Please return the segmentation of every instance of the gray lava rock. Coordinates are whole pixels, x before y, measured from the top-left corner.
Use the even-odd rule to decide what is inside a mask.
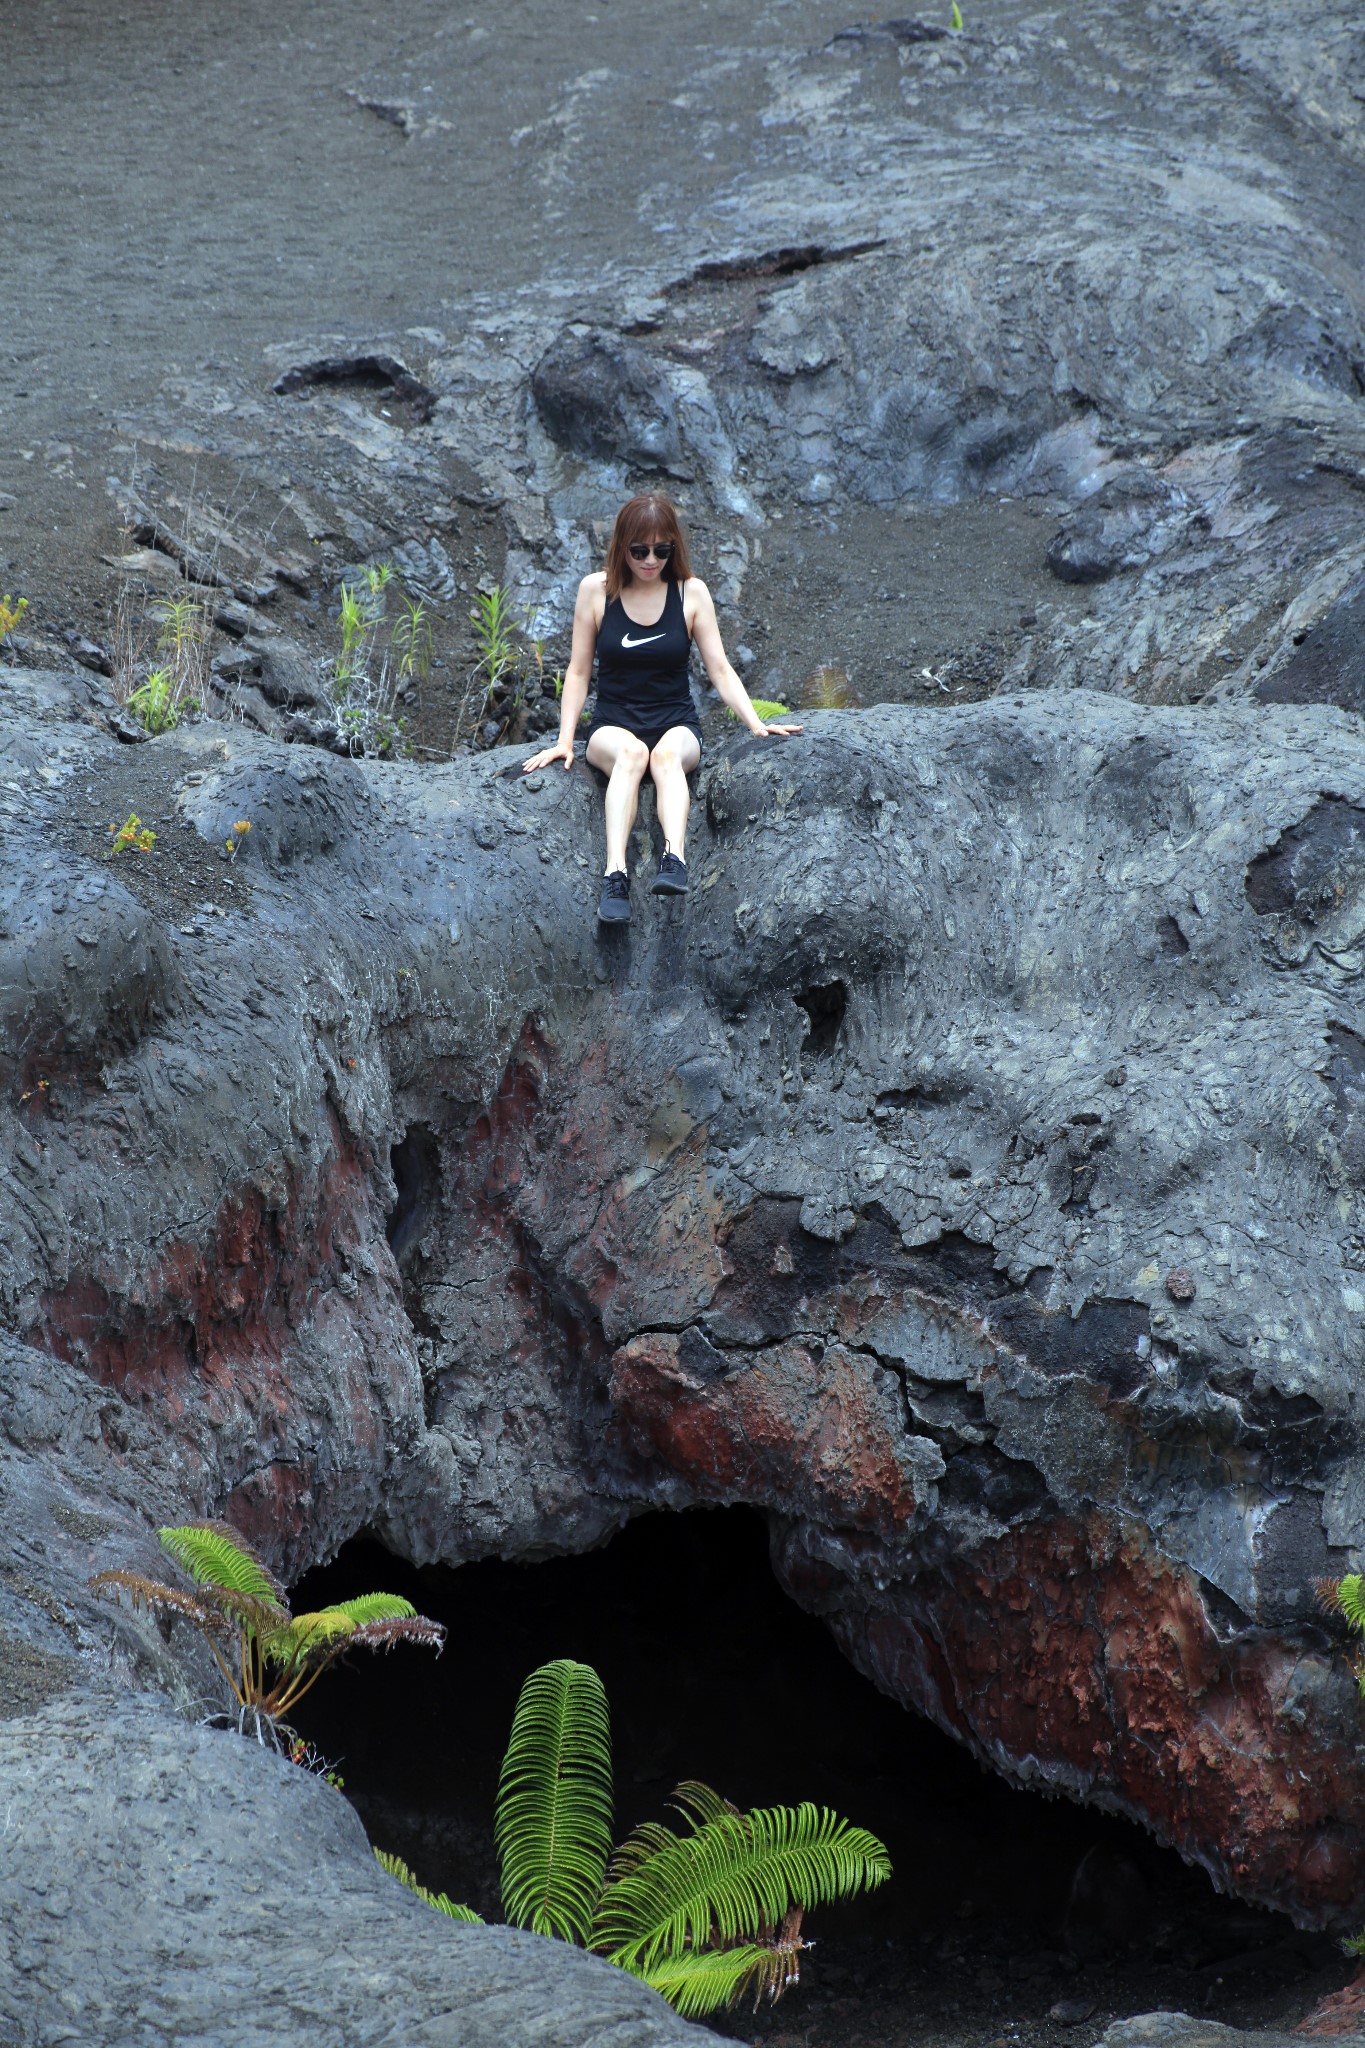
[[[1157,2012],[1115,2022],[1101,2037],[1095,2048],[1303,2048],[1305,2036],[1298,2032],[1253,2031],[1247,2032],[1178,2012]],[[1365,2035],[1353,2033],[1332,2036],[1346,2048],[1361,2048]]]
[[[555,441],[577,453],[683,475],[676,406],[663,370],[639,345],[607,332],[566,328],[550,346],[532,373],[531,388],[541,419]]]
[[[1365,574],[1355,579],[1320,620],[1302,639],[1283,666],[1256,685],[1255,696],[1262,703],[1335,703],[1360,715],[1365,714]]]
[[[1121,570],[1139,568],[1174,546],[1189,523],[1190,511],[1183,493],[1142,469],[1127,469],[1106,483],[1065,522],[1047,549],[1047,565],[1063,582],[1086,583],[1102,581]]]
[[[391,2040],[433,2048],[494,2048],[546,2038],[547,2017],[564,2048],[681,2048],[713,2037],[678,2020],[662,2000],[629,1976],[569,1946],[506,1928],[454,1925],[379,1869],[352,1808],[317,1778],[237,1736],[190,1725],[151,1700],[83,1692],[5,1725],[0,1751],[0,1810],[6,1814],[6,1853],[0,1875],[0,2025],[20,2048],[60,2039],[142,2048],[295,2046],[304,2036],[350,2048]]]

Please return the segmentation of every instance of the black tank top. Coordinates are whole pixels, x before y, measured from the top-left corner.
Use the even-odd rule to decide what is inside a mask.
[[[617,724],[636,732],[655,732],[680,723],[695,727],[697,720],[687,680],[691,647],[680,586],[670,576],[663,614],[653,626],[641,626],[628,617],[618,595],[606,607],[596,643],[598,678],[594,725]]]

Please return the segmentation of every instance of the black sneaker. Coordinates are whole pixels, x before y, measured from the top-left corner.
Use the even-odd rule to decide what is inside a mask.
[[[603,880],[598,908],[598,921],[604,923],[629,922],[632,916],[629,897],[629,880],[625,871],[618,870],[608,873]]]
[[[683,861],[671,852],[666,851],[660,861],[658,872],[651,886],[653,893],[663,895],[685,895],[688,890],[687,870]]]

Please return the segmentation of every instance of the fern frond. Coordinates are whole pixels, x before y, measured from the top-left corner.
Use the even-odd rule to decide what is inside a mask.
[[[632,1971],[662,1995],[685,2018],[699,2018],[736,2005],[751,1994],[755,2009],[765,1997],[771,2004],[799,1978],[795,1958],[764,1944],[745,1944],[731,1949],[688,1951],[679,1956],[662,1958],[648,1967]]]
[[[375,1848],[374,1854],[381,1867],[428,1905],[448,1918],[463,1923],[481,1925],[485,1924],[480,1916],[469,1907],[452,1901],[445,1893],[434,1893],[420,1883],[403,1860],[394,1854]]]
[[[235,1531],[222,1523],[208,1520],[158,1530],[162,1545],[197,1584],[245,1596],[280,1607],[284,1606],[283,1588],[256,1553]]]
[[[1342,1939],[1340,1946],[1344,1953],[1357,1957],[1365,1957],[1365,1929],[1359,1933]]]
[[[417,1616],[413,1604],[402,1596],[379,1592],[373,1592],[331,1605],[320,1612],[326,1615],[343,1615],[357,1628],[376,1621],[411,1618]]]
[[[1338,1580],[1322,1579],[1314,1581],[1314,1589],[1323,1607],[1342,1616],[1358,1632],[1365,1633],[1365,1582],[1360,1574],[1350,1573]]]
[[[227,1621],[236,1625],[252,1638],[263,1638],[279,1628],[282,1621],[288,1621],[288,1611],[278,1602],[228,1588],[204,1584],[200,1596],[204,1603],[215,1607]]]
[[[716,1941],[725,1945],[760,1939],[778,1927],[793,1904],[805,1909],[880,1884],[891,1874],[888,1853],[875,1836],[805,1802],[798,1807],[759,1808],[746,1815],[719,1813],[686,1837],[671,1837],[666,1846],[612,1883],[604,1893],[595,1920],[591,1945],[619,1965],[635,1971]]]
[[[402,1640],[442,1648],[445,1637],[445,1626],[416,1613],[410,1602],[397,1595],[372,1594],[296,1616],[266,1634],[261,1645],[267,1662],[275,1667],[300,1667],[320,1657],[332,1658],[345,1648],[389,1649]]]
[[[752,708],[760,719],[765,723],[788,718],[791,714],[787,707],[775,701],[758,698],[750,698]],[[727,707],[727,716],[733,720],[737,720],[740,714]]]
[[[637,1868],[676,1839],[674,1832],[661,1823],[651,1821],[637,1824],[626,1838],[613,1850],[607,1872],[606,1882],[609,1886],[620,1877]]]
[[[284,1626],[275,1628],[264,1635],[261,1646],[264,1657],[271,1666],[289,1665],[335,1645],[338,1636],[349,1637],[354,1634],[355,1624],[347,1617],[323,1610],[293,1616]]]
[[[741,1817],[741,1809],[700,1781],[683,1781],[676,1787],[669,1803],[685,1816],[694,1830],[707,1822],[725,1815]]]
[[[346,1646],[387,1651],[399,1643],[412,1643],[436,1648],[438,1652],[443,1648],[446,1636],[445,1626],[427,1617],[415,1614],[409,1616],[375,1620],[355,1627]]]
[[[428,1894],[428,1902],[436,1910],[451,1920],[466,1924],[481,1925],[485,1924],[481,1916],[471,1908],[466,1905],[452,1901],[445,1893]]]
[[[207,1633],[224,1633],[227,1625],[222,1613],[193,1596],[127,1569],[112,1569],[100,1572],[88,1581],[89,1587],[99,1595],[111,1595],[120,1591],[127,1594],[134,1609],[180,1616]]]
[[[510,1921],[541,1933],[586,1943],[611,1847],[612,1790],[610,1717],[601,1679],[590,1666],[560,1659],[532,1672],[521,1691],[500,1775],[495,1826],[504,1908]]]

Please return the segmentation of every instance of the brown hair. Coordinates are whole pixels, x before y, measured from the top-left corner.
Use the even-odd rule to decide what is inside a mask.
[[[657,492],[635,495],[621,507],[616,518],[606,560],[606,598],[609,603],[618,596],[632,575],[628,550],[630,544],[652,541],[673,541],[674,551],[664,573],[665,580],[673,579],[681,586],[692,574],[687,540],[678,512],[668,497]]]

